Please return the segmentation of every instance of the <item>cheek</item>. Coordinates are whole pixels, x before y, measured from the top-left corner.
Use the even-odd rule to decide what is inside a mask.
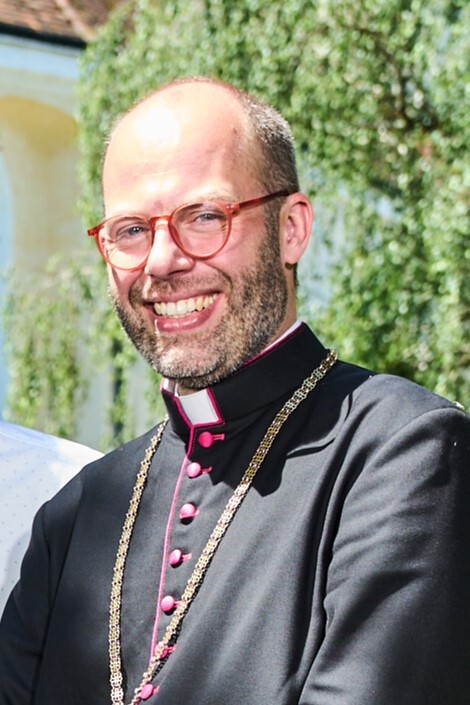
[[[262,236],[254,229],[246,229],[242,232],[232,233],[226,245],[220,253],[208,261],[215,268],[220,270],[233,279],[239,277],[245,271],[258,262],[260,255],[260,249],[262,241]]]
[[[129,292],[133,284],[137,277],[134,273],[116,270],[115,270],[108,266],[108,274],[109,290],[112,295],[122,300],[127,300],[128,298]]]

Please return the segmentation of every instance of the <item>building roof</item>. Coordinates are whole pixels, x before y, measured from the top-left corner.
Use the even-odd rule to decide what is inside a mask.
[[[111,9],[122,0],[0,0],[0,33],[9,34],[60,44],[82,46],[93,37],[96,30],[106,19]]]

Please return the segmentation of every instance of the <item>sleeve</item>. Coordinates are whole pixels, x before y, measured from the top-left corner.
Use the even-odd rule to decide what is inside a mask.
[[[361,438],[362,452],[352,450],[355,476],[336,514],[337,527],[325,573],[324,609],[326,616],[325,634],[300,697],[299,705],[470,705],[470,418],[453,407],[424,413],[393,434],[379,418],[372,422],[383,427]],[[386,442],[375,443],[373,437],[389,438]]]
[[[14,588],[6,604],[0,624],[0,705],[32,705],[41,663],[42,652],[47,633],[49,618],[63,565],[74,517],[73,507],[76,503],[77,483],[70,483],[55,498],[41,507],[34,520],[31,539],[22,564],[20,580]]]

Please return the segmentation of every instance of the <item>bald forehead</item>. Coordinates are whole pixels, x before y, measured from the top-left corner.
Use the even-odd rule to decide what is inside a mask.
[[[189,80],[185,82],[170,84],[156,91],[143,100],[141,104],[150,103],[160,101],[177,106],[183,106],[194,102],[200,105],[202,100],[212,107],[218,107],[222,109],[230,106],[230,110],[242,114],[242,110],[236,96],[236,92],[231,90],[229,86],[217,83],[213,83],[209,80],[193,81]]]
[[[165,145],[170,146],[177,141],[181,141],[182,134],[201,136],[205,134],[207,139],[214,138],[232,140],[240,144],[248,137],[249,128],[247,119],[242,107],[232,92],[223,86],[201,82],[172,85],[150,95],[126,114],[117,124],[111,135],[110,148],[115,140],[119,140],[124,134],[126,139],[133,136],[141,141],[154,141],[159,138]]]

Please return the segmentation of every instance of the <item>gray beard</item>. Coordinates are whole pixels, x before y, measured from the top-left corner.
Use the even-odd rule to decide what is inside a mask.
[[[177,360],[172,352],[178,348],[178,336],[159,339],[159,335],[132,308],[131,312],[122,306],[117,297],[113,297],[114,307],[123,328],[138,351],[154,370],[188,390],[198,390],[209,386],[227,377],[264,349],[276,334],[285,317],[288,299],[287,286],[280,258],[277,228],[275,237],[267,235],[261,243],[257,260],[250,269],[244,272],[230,298],[228,314],[206,340],[202,342],[196,331],[193,338],[185,334],[185,352]],[[131,290],[129,298],[131,304],[140,297],[140,292],[135,291],[134,298]],[[204,351],[195,354],[199,345]]]

